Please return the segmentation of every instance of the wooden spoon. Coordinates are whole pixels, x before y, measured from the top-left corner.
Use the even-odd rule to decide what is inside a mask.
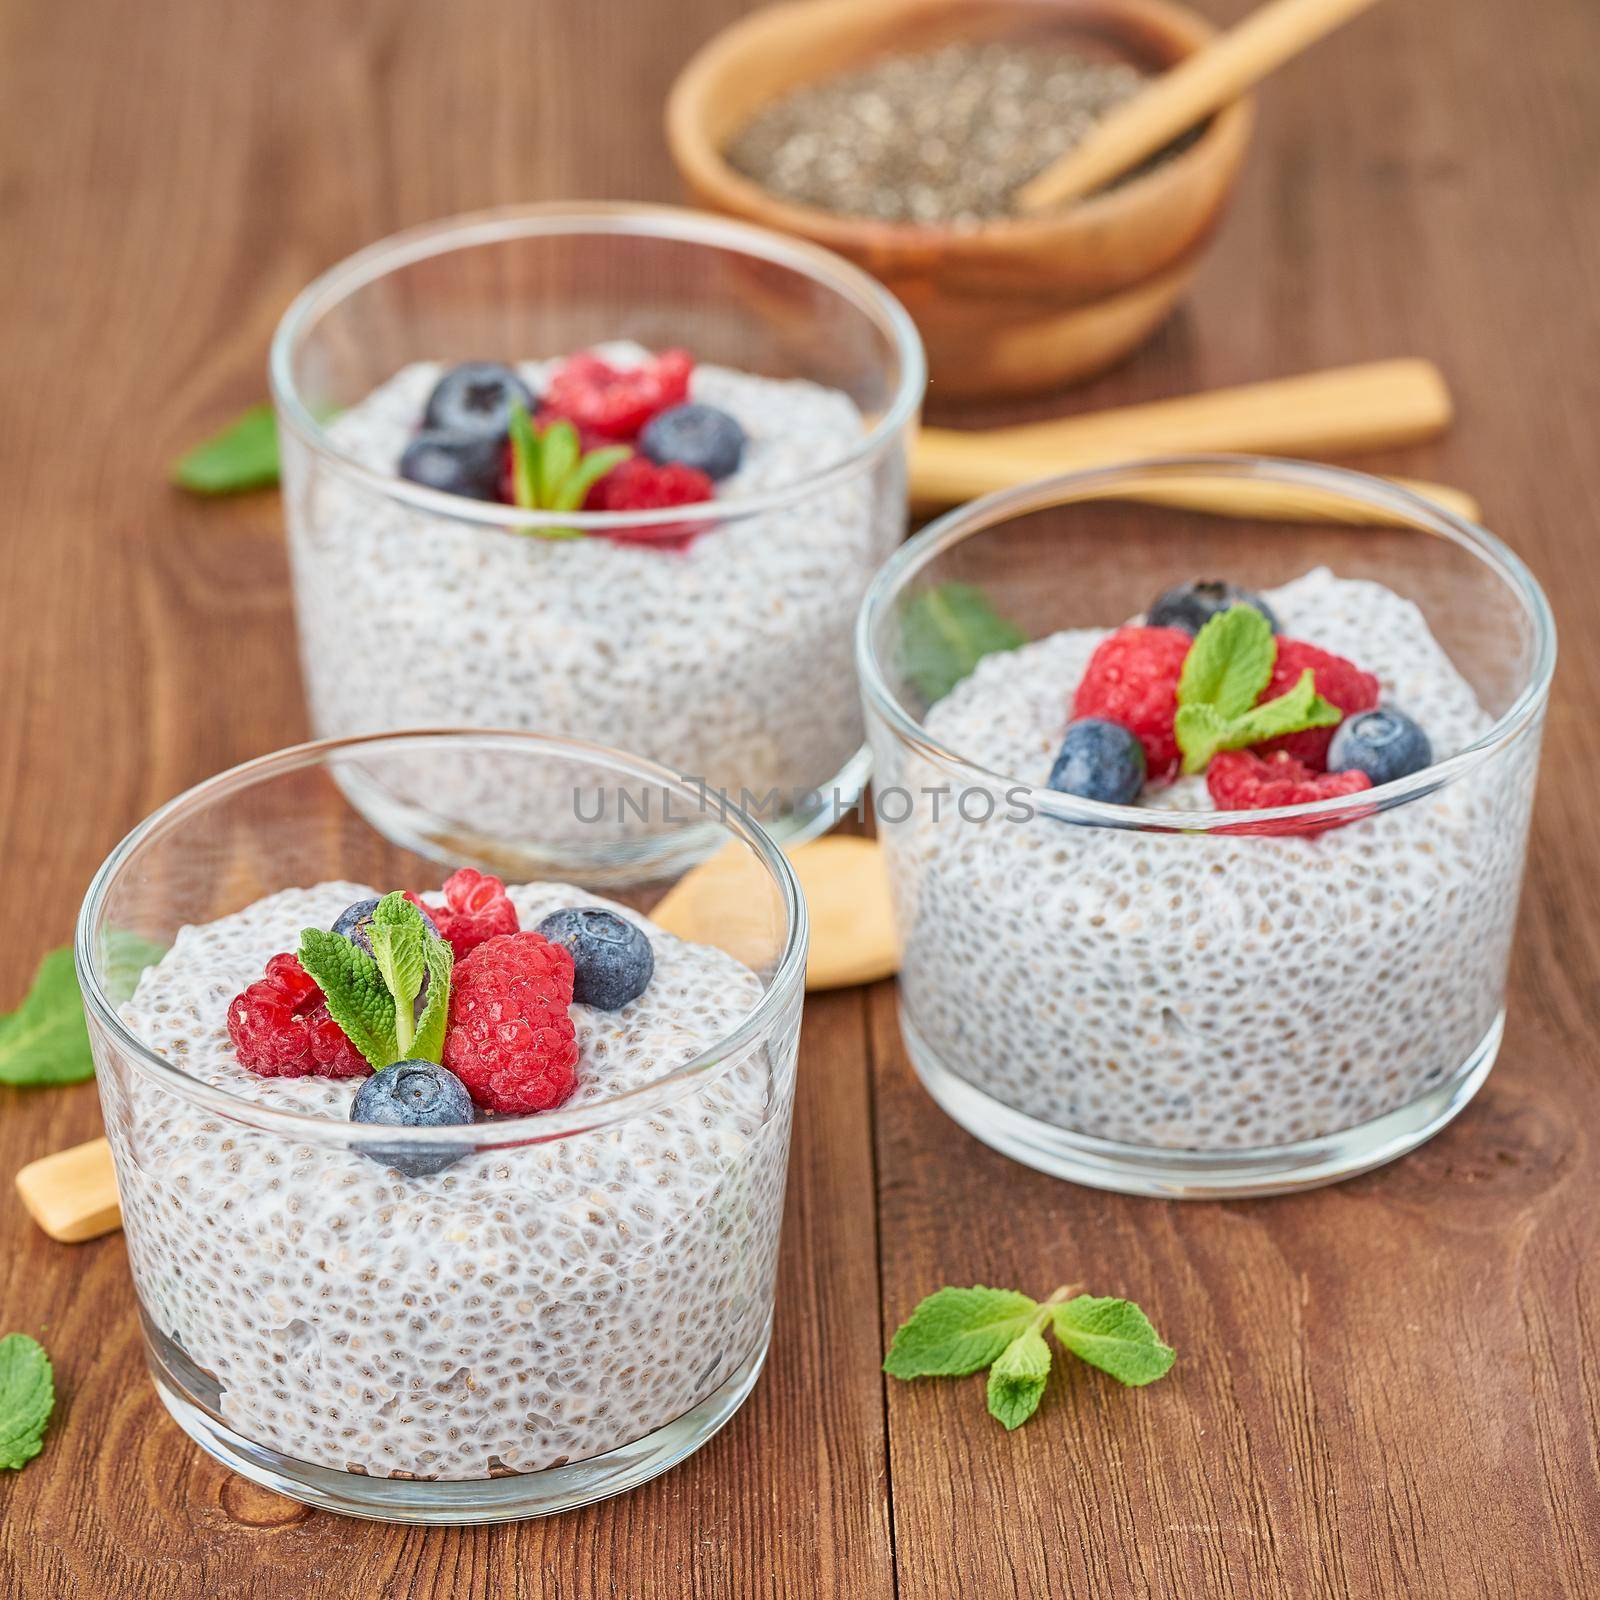
[[[1441,373],[1427,360],[1401,359],[1332,369],[1291,378],[1024,425],[982,430],[922,429],[914,443],[911,464],[911,495],[923,505],[947,505],[1047,476],[1165,454],[1240,452],[1292,455],[1342,454],[1414,443],[1442,434],[1453,416],[1452,398]],[[1129,496],[1227,514],[1268,517],[1286,515],[1353,517],[1356,510],[1343,498],[1200,474],[1193,480],[1152,480],[1150,492]],[[1462,492],[1435,485],[1410,483],[1405,486],[1475,521],[1478,506]]]
[[[1108,113],[1080,143],[1062,155],[1018,191],[1017,206],[1024,214],[1042,211],[1088,194],[1125,173],[1300,52],[1370,6],[1376,0],[1272,0],[1247,19],[1158,78],[1148,88]]]

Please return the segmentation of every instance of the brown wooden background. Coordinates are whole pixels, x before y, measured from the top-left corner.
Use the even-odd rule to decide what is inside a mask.
[[[0,1093],[0,1329],[41,1333],[55,1356],[62,1400],[44,1455],[20,1475],[0,1474],[0,1594],[8,1597],[725,1596],[1592,1596],[1600,1592],[1600,1071],[1593,1028],[1600,983],[1600,557],[1600,9],[1590,0],[1390,0],[1271,85],[1241,197],[1187,311],[1132,363],[1071,402],[1094,406],[1392,354],[1435,356],[1461,398],[1449,440],[1383,464],[1465,485],[1551,588],[1564,634],[1504,1054],[1481,1100],[1432,1146],[1385,1172],[1299,1199],[1200,1206],[1142,1202],[1064,1186],[1011,1165],[956,1130],[921,1095],[900,1052],[891,986],[815,999],[808,1008],[777,1331],[769,1371],[745,1411],[698,1459],[622,1501],[546,1523],[472,1532],[400,1531],[313,1514],[228,1476],[185,1441],[159,1407],[141,1365],[122,1240],[56,1247],[31,1229],[8,1183],[21,1162],[98,1131],[94,1089]],[[19,996],[41,951],[65,939],[90,872],[128,825],[188,783],[305,734],[276,498],[197,504],[164,487],[168,458],[262,393],[268,334],[294,289],[347,251],[403,224],[515,198],[674,196],[657,115],[673,71],[740,0],[142,0],[5,0],[0,9],[0,773],[0,1005]],[[1083,1370],[1053,1387],[1036,1422],[1009,1438],[984,1416],[979,1381],[886,1388],[877,1371],[885,1335],[921,1295],[946,1280],[1049,1287],[1072,1277],[1139,1298],[1182,1354],[1173,1379],[1133,1395]],[[1222,21],[1244,0],[1201,0]]]

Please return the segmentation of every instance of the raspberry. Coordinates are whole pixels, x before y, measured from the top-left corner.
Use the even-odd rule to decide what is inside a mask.
[[[460,868],[441,887],[446,901],[443,907],[430,906],[408,891],[406,897],[432,919],[441,936],[451,944],[458,962],[491,937],[519,932],[519,919],[500,879],[469,868]]]
[[[1096,718],[1118,723],[1136,736],[1144,748],[1149,783],[1166,782],[1176,775],[1180,758],[1174,733],[1177,684],[1193,638],[1180,629],[1125,626],[1108,635],[1096,649],[1074,696],[1073,719]]]
[[[1286,752],[1278,751],[1266,757],[1244,750],[1218,753],[1209,764],[1206,775],[1208,792],[1220,810],[1262,809],[1310,803],[1372,788],[1371,780],[1364,772],[1318,773]],[[1243,824],[1226,831],[1253,834],[1311,834],[1356,820],[1358,814],[1347,813],[1334,818],[1300,819],[1273,819],[1257,824]]]
[[[320,1076],[338,1078],[366,1076],[372,1070],[329,1013],[319,987],[292,954],[278,954],[268,960],[265,977],[249,985],[229,1006],[227,1028],[240,1064],[258,1075],[270,1077]]]
[[[686,401],[694,362],[685,350],[667,350],[637,368],[620,369],[587,351],[569,358],[548,381],[540,409],[541,423],[563,416],[580,429],[613,440],[631,440],[658,412]]]
[[[513,1114],[550,1110],[564,1102],[574,1092],[579,1051],[575,1027],[568,1010],[574,991],[574,963],[568,951],[532,931],[492,937],[473,950],[455,969],[442,1063],[466,1085],[476,1104],[490,1111]]]
[[[1379,701],[1379,681],[1341,657],[1301,641],[1279,637],[1272,677],[1259,699],[1265,701],[1289,692],[1307,668],[1313,669],[1317,692],[1347,714],[1373,709]],[[1329,746],[1337,727],[1323,727],[1281,736],[1255,747],[1260,754],[1284,753],[1316,772],[1326,772]]]
[[[586,502],[586,509],[610,511],[661,509],[708,501],[714,496],[713,480],[703,471],[677,463],[659,465],[638,454],[620,464],[596,483]],[[685,550],[708,525],[696,521],[607,530],[605,537],[622,544],[647,544],[658,549]]]

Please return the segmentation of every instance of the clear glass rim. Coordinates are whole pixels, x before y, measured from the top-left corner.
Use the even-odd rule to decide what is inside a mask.
[[[926,361],[920,336],[904,306],[874,278],[822,247],[744,223],[684,208],[608,202],[558,202],[500,208],[458,215],[396,233],[367,246],[321,274],[294,298],[275,330],[268,362],[269,383],[280,421],[309,450],[374,493],[427,514],[507,532],[577,529],[582,532],[651,528],[669,534],[678,526],[726,523],[810,499],[854,477],[887,450],[915,416],[926,385]],[[651,511],[554,513],[476,501],[426,488],[367,467],[334,444],[298,390],[293,371],[294,355],[321,318],[353,293],[400,268],[460,250],[517,239],[583,234],[638,236],[720,248],[772,263],[830,289],[877,325],[895,350],[901,374],[894,398],[850,451],[808,478],[764,493]]]
[[[980,785],[1023,794],[1036,812],[1069,822],[1149,832],[1216,832],[1283,819],[1349,818],[1416,800],[1461,778],[1519,736],[1541,712],[1549,693],[1556,657],[1555,620],[1542,588],[1521,559],[1487,529],[1447,511],[1406,488],[1368,474],[1289,459],[1249,455],[1197,454],[1146,458],[1050,477],[982,497],[945,514],[900,547],[879,570],[862,601],[856,621],[855,658],[866,707],[920,754],[970,775]],[[1409,777],[1353,794],[1299,805],[1261,809],[1160,811],[1093,801],[1034,786],[984,767],[931,737],[894,695],[872,641],[876,623],[916,574],[947,549],[983,531],[1035,511],[1088,500],[1111,499],[1134,482],[1199,477],[1247,479],[1322,492],[1348,500],[1462,547],[1493,571],[1528,616],[1534,631],[1534,657],[1527,682],[1514,701],[1484,734],[1460,752]]]
[[[105,902],[121,871],[144,843],[208,803],[281,775],[328,764],[330,756],[397,745],[413,748],[469,742],[478,748],[524,750],[604,763],[693,802],[696,792],[666,767],[597,743],[512,730],[465,730],[440,728],[369,734],[302,743],[244,762],[191,787],[152,812],[116,845],[93,876],[78,916],[74,945],[76,971],[86,1007],[141,1072],[180,1098],[244,1124],[312,1142],[348,1143],[359,1127],[321,1115],[266,1106],[231,1091],[200,1082],[157,1053],[126,1026],[101,981],[93,937]],[[718,804],[716,819],[756,854],[782,895],[787,931],[782,954],[765,992],[734,1029],[673,1070],[643,1086],[577,1108],[436,1128],[383,1127],[384,1145],[464,1146],[464,1150],[551,1141],[651,1113],[737,1060],[772,1029],[804,980],[808,934],[807,909],[791,864],[765,830],[740,807]]]

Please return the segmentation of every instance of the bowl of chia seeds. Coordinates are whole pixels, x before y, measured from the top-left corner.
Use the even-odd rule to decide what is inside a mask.
[[[806,0],[757,12],[716,36],[688,63],[668,99],[667,138],[686,185],[698,203],[824,244],[882,278],[912,313],[926,342],[934,392],[957,399],[1038,392],[1098,373],[1136,348],[1178,303],[1229,198],[1248,143],[1253,114],[1247,99],[1228,106],[1120,181],[1056,212],[1025,216],[1017,210],[1016,192],[1146,82],[1201,47],[1215,31],[1202,16],[1165,0],[882,0]]]

